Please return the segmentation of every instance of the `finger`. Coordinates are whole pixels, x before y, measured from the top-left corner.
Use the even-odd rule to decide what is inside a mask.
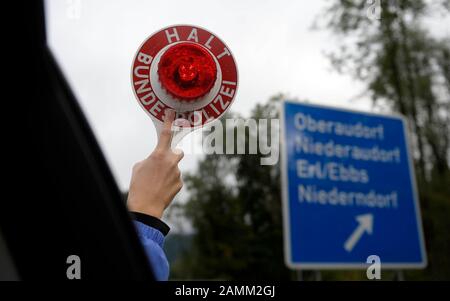
[[[175,112],[171,109],[167,109],[165,112],[165,117],[162,129],[160,135],[157,147],[164,150],[170,149],[171,142],[172,138],[172,129],[171,131],[173,121],[174,121],[175,116]]]
[[[184,152],[180,149],[174,149],[173,152],[174,153],[176,157],[176,161],[177,163],[181,161],[184,156]]]

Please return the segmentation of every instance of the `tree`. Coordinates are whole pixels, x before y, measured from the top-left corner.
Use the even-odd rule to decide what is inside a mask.
[[[380,20],[373,20],[367,16],[368,5],[366,0],[333,0],[321,19],[342,43],[339,51],[329,54],[333,66],[340,72],[349,74],[366,84],[366,91],[371,97],[375,105],[387,106],[391,110],[407,117],[414,143],[413,148],[420,194],[429,261],[429,267],[424,271],[413,271],[406,274],[409,279],[450,279],[450,241],[448,234],[450,227],[450,177],[449,173],[450,137],[450,37],[436,38],[426,30],[423,22],[429,15],[438,10],[446,13],[450,12],[450,0],[432,1],[385,0],[375,1],[381,5]],[[280,175],[279,166],[259,166],[260,155],[210,155],[200,162],[198,172],[184,178],[191,196],[185,206],[185,214],[191,219],[196,230],[192,249],[183,262],[187,277],[233,279],[287,279],[290,275],[283,262],[281,211]],[[277,118],[277,101],[284,97],[280,95],[257,107],[252,112],[252,118]],[[365,273],[340,271],[323,273],[323,279],[364,279]],[[256,134],[249,131],[247,137]]]
[[[375,103],[383,102],[393,110],[402,114],[408,119],[415,142],[416,165],[420,182],[430,180],[433,173],[443,177],[449,170],[450,130],[450,92],[449,71],[450,37],[440,39],[432,36],[424,27],[424,19],[437,11],[449,13],[450,0],[432,2],[421,0],[414,1],[400,0],[378,1],[381,9],[379,20],[374,20],[366,15],[371,8],[365,0],[337,0],[332,3],[323,16],[327,27],[340,38],[342,44],[339,52],[330,54],[331,60],[337,71],[351,74],[357,79],[366,83],[367,91]]]
[[[183,271],[191,275],[184,275],[195,278],[232,279],[285,279],[290,276],[289,271],[285,268],[283,257],[281,202],[279,166],[260,165],[260,155],[237,155],[215,154],[208,156],[200,162],[197,173],[186,175],[185,183],[191,196],[185,206],[185,214],[191,219],[196,232],[193,241],[193,250],[185,256]],[[281,96],[272,99],[264,105],[257,105],[252,114],[252,118],[278,118],[277,103]],[[234,131],[234,128],[227,128],[224,122],[223,131]],[[248,130],[245,136],[256,135],[254,131]],[[226,139],[222,146],[225,151]],[[247,148],[249,139],[245,139]]]
[[[413,272],[408,275],[420,279],[450,279],[450,261],[448,257],[450,250],[450,240],[448,236],[450,209],[450,180],[449,169],[450,147],[450,37],[439,38],[431,35],[426,29],[424,21],[428,16],[438,17],[439,13],[448,15],[450,11],[450,0],[435,1],[383,0],[370,2],[380,5],[380,20],[374,20],[367,15],[368,9],[372,9],[365,0],[334,0],[324,13],[325,26],[341,40],[340,50],[329,55],[333,66],[340,72],[349,74],[366,84],[367,91],[375,104],[387,105],[390,109],[405,116],[410,126],[410,133],[414,140],[414,153],[429,261],[429,267],[423,272]]]

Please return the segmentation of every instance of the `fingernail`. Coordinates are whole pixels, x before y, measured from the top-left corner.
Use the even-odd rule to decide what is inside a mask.
[[[189,121],[185,119],[181,118],[179,118],[174,121],[174,125],[180,127],[188,127],[189,125]]]

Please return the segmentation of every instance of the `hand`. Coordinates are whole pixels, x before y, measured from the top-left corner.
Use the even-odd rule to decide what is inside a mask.
[[[181,174],[178,168],[178,164],[185,154],[180,150],[171,151],[172,129],[172,125],[175,115],[174,111],[168,110],[165,115],[165,119],[158,143],[155,149],[151,155],[142,161],[137,163],[133,166],[132,175],[127,202],[129,210],[142,213],[156,217],[161,218],[164,210],[171,202],[176,194],[180,191],[183,185],[181,178]]]

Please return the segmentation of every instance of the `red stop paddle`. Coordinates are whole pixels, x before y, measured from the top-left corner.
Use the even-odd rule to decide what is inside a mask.
[[[139,104],[151,118],[156,128],[159,137],[166,110],[171,109],[175,111],[177,119],[184,119],[188,121],[181,124],[175,124],[172,142],[172,147],[176,145],[187,133],[211,123],[221,117],[230,107],[236,95],[238,84],[238,73],[236,64],[230,49],[217,36],[202,28],[190,25],[175,25],[160,30],[147,38],[139,48],[133,60],[131,77],[133,90]]]

